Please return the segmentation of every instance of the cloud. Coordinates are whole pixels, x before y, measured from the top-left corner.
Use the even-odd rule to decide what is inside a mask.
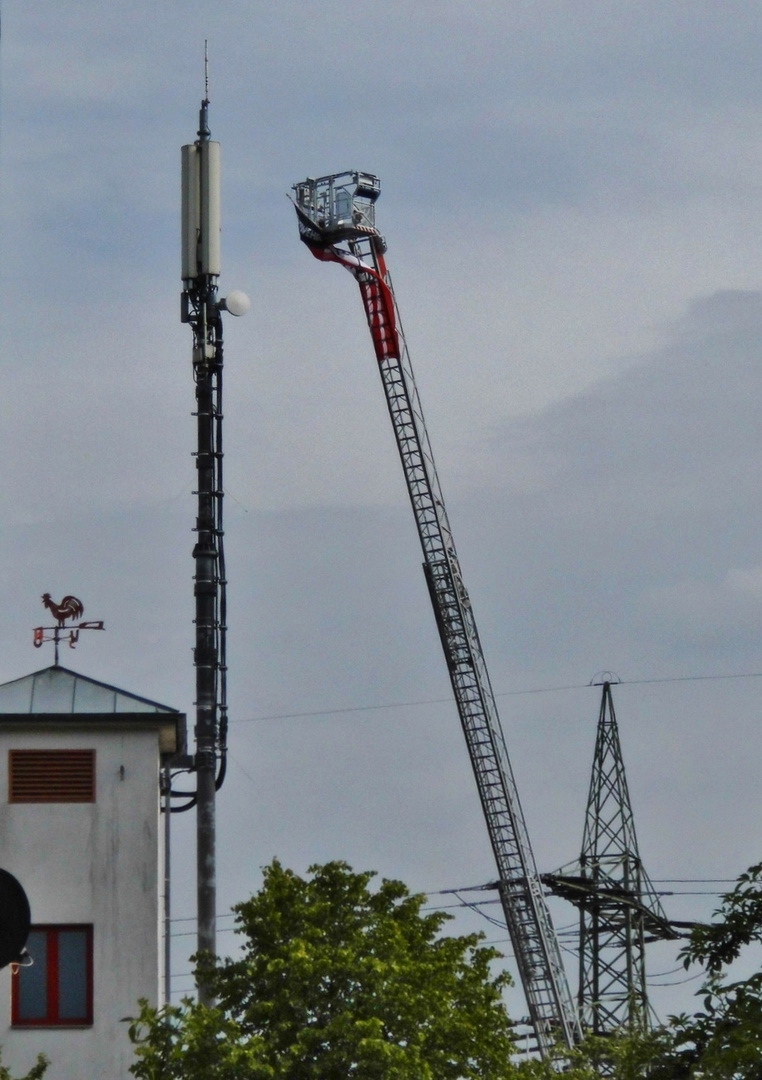
[[[739,487],[750,494],[754,459],[750,451],[758,439],[754,397],[762,381],[756,360],[756,349],[762,324],[762,294],[730,290],[694,303],[688,315],[671,330],[668,342],[644,357],[635,358],[627,369],[534,417],[512,424],[508,440],[496,435],[496,450],[510,459],[514,450],[521,457],[531,460],[538,487],[567,489],[571,480],[587,484],[588,498],[603,491],[625,502],[638,487],[640,513],[644,502],[687,503],[696,483],[720,496],[737,497]]]
[[[762,566],[757,566],[729,569],[727,576],[727,586],[734,592],[744,595],[749,595],[755,599],[762,596]]]
[[[759,13],[747,4],[477,4],[403,0],[374,5],[218,2],[210,28],[208,3],[134,0],[129,12],[90,0],[46,1],[3,7],[2,373],[3,661],[8,679],[47,661],[29,645],[42,591],[77,594],[109,629],[66,659],[91,675],[190,711],[192,700],[193,395],[188,336],[178,317],[178,146],[195,138],[205,36],[210,39],[213,134],[223,142],[224,291],[238,286],[252,293],[252,315],[226,326],[226,467],[233,767],[220,799],[221,905],[241,898],[274,852],[299,868],[336,854],[426,888],[472,884],[493,874],[478,801],[451,702],[398,463],[355,284],[335,268],[319,267],[300,246],[285,192],[301,177],[356,167],[378,171],[384,190],[379,216],[467,584],[472,596],[539,865],[547,870],[577,854],[592,751],[598,692],[590,689],[523,695],[515,691],[582,684],[604,667],[629,680],[758,671],[759,576],[760,227]],[[758,857],[756,682],[710,681],[622,686],[615,694],[643,855],[653,877],[731,875]],[[193,821],[176,822],[176,913],[193,910]],[[254,721],[258,717],[324,710],[322,717]]]
[[[465,521],[481,546],[477,561],[494,573],[502,546],[504,567],[496,572],[510,595],[505,610],[519,613],[514,630],[519,652],[547,669],[559,654],[572,658],[602,650],[589,666],[618,668],[622,652],[639,667],[653,663],[671,634],[670,654],[685,663],[693,639],[695,670],[725,663],[735,648],[738,664],[753,663],[759,614],[754,598],[739,591],[739,568],[758,566],[762,510],[757,479],[760,435],[755,403],[762,388],[756,348],[762,326],[762,299],[758,293],[728,293],[698,301],[658,348],[623,371],[537,415],[495,429],[483,462],[484,495],[468,500]],[[482,523],[489,514],[499,545],[483,534]]]

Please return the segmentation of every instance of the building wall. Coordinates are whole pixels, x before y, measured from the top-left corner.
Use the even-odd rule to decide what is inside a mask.
[[[159,887],[161,834],[158,795],[159,744],[157,731],[130,729],[113,716],[94,726],[92,716],[80,727],[69,720],[65,729],[31,730],[35,722],[31,716],[25,729],[0,730],[0,866],[17,876],[29,896],[33,924],[93,923],[94,1024],[89,1028],[12,1028],[10,1017],[10,968],[0,972],[0,1036],[4,1064],[23,1074],[41,1051],[49,1057],[53,1080],[129,1080],[128,1068],[133,1059],[124,1018],[136,1015],[138,998],[144,997],[156,1005],[159,992]],[[8,804],[8,749],[96,749],[96,801],[92,804]]]

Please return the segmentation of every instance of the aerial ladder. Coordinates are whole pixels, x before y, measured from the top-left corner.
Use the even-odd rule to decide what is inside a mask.
[[[582,1038],[581,1027],[567,981],[560,950],[533,855],[472,608],[460,568],[385,257],[386,245],[375,225],[375,205],[381,190],[378,178],[369,173],[349,172],[302,181],[293,188],[301,239],[318,259],[343,265],[358,282],[422,548],[424,572],[498,870],[498,888],[539,1051],[545,1058],[560,1046],[570,1047]]]

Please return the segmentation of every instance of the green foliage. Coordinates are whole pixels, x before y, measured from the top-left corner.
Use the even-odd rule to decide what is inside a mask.
[[[447,918],[442,912],[422,912],[425,897],[411,895],[401,881],[384,881],[372,892],[372,873],[355,873],[341,861],[313,867],[304,879],[275,862],[266,868],[261,892],[234,908],[243,942],[242,956],[203,966],[204,978],[218,1000],[214,1010],[188,1002],[177,1008],[154,1011],[144,1005],[130,1032],[138,1054],[132,1073],[142,1080],[215,1079],[226,1080],[337,1080],[352,1076],[368,1080],[466,1080],[513,1077],[511,1028],[501,998],[509,976],[490,972],[498,952],[480,945],[481,935],[449,937],[440,933]]]
[[[38,1055],[36,1064],[32,1068],[24,1077],[15,1078],[11,1076],[10,1070],[2,1064],[2,1055],[0,1051],[0,1080],[41,1080],[46,1072],[49,1064],[48,1059],[42,1054]]]
[[[180,1080],[207,1077],[214,1080],[270,1080],[274,1074],[263,1064],[261,1039],[246,1036],[233,1019],[224,1015],[220,1010],[201,1007],[187,1000],[180,1007],[170,1006],[155,1010],[143,999],[140,1003],[140,1013],[130,1024],[129,1035],[136,1048],[137,1060],[130,1071],[141,1080]]]
[[[753,866],[740,875],[732,892],[725,894],[712,924],[696,927],[692,933],[690,943],[683,953],[686,968],[691,962],[701,962],[711,974],[719,974],[723,968],[738,958],[743,947],[754,942],[762,942],[762,863]]]
[[[672,1035],[668,1030],[659,1029],[653,1032],[624,1032],[605,1037],[590,1036],[571,1051],[559,1047],[555,1059],[546,1061],[525,1061],[516,1066],[516,1080],[558,1080],[560,1072],[565,1080],[599,1080],[602,1076],[625,1080],[667,1080],[678,1074],[672,1072]]]
[[[355,874],[342,862],[313,867],[305,880],[275,862],[266,869],[262,891],[235,909],[244,947],[241,957],[207,965],[202,969],[219,1002],[214,1010],[186,1001],[179,1007],[154,1011],[145,1004],[130,1030],[138,1058],[131,1072],[141,1080],[438,1080],[552,1080],[597,1080],[602,1076],[625,1080],[760,1080],[762,1076],[762,972],[734,982],[727,978],[727,967],[762,940],[762,864],[750,868],[724,897],[711,925],[696,928],[681,956],[686,967],[699,962],[708,973],[700,992],[702,1007],[694,1014],[670,1018],[669,1024],[652,1032],[589,1038],[572,1052],[559,1050],[558,1060],[511,1063],[511,1029],[500,998],[508,976],[491,974],[490,964],[499,954],[480,945],[480,936],[446,937],[441,932],[447,916],[423,911],[423,896],[411,896],[401,882],[385,881],[371,892],[372,874]],[[23,1080],[39,1080],[44,1065]],[[11,1079],[0,1067],[0,1080]]]
[[[700,991],[704,1007],[694,1015],[671,1018],[671,1023],[675,1045],[675,1057],[684,1070],[679,1075],[717,1080],[758,1080],[762,1073],[762,972],[743,980],[727,981],[724,969],[740,957],[745,947],[762,941],[762,864],[757,864],[740,876],[732,892],[725,894],[711,924],[697,927],[682,955],[685,966],[698,962],[706,968],[708,976]]]

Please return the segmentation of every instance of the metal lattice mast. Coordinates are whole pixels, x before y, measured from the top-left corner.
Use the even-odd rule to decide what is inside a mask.
[[[377,177],[353,173],[306,181],[294,187],[302,237],[318,258],[343,264],[358,281],[379,365],[379,369],[423,553],[423,567],[499,873],[501,899],[539,1049],[545,1056],[560,1043],[571,1047],[582,1035],[566,978],[558,942],[545,901],[543,886],[536,868],[471,604],[464,584],[409,357],[384,256],[385,245],[375,229],[372,211],[379,189]],[[348,240],[349,252],[334,246],[338,239]]]
[[[197,433],[197,506],[194,557],[196,712],[195,753],[197,832],[197,951],[216,955],[216,786],[221,727],[225,716],[224,663],[224,563],[222,549],[222,450],[221,446],[222,344],[222,323],[217,297],[217,286],[220,270],[219,205],[219,143],[211,142],[208,121],[208,98],[203,99],[197,141],[182,148],[183,178],[183,316],[193,330],[193,372],[195,385]],[[200,999],[209,1004],[210,999],[203,984],[199,988]]]
[[[195,756],[172,762],[164,777],[165,813],[197,809],[197,952],[216,955],[216,794],[225,779],[227,754],[226,639],[227,626],[223,515],[223,430],[222,389],[223,355],[222,312],[240,316],[249,311],[249,297],[236,289],[223,298],[218,297],[218,282],[221,271],[220,205],[220,143],[212,141],[209,126],[208,61],[205,48],[205,95],[201,104],[196,142],[181,147],[181,264],[182,270],[181,321],[190,325],[193,336],[192,359],[196,406],[197,448],[194,455],[197,476],[194,560],[195,638],[193,654],[195,671]],[[173,785],[174,775],[195,772],[195,790],[176,790]],[[199,979],[199,1001],[208,1005],[213,1001],[208,987]],[[183,805],[172,806],[172,798],[183,798]]]
[[[168,784],[168,796],[191,797],[179,810],[197,808],[197,877],[198,951],[216,954],[216,912],[215,797],[225,778],[227,733],[226,664],[226,584],[223,519],[222,373],[223,369],[222,311],[239,317],[250,309],[246,294],[234,289],[226,298],[217,298],[220,269],[220,144],[211,140],[208,122],[208,90],[201,106],[197,142],[182,147],[182,321],[191,325],[193,336],[193,373],[195,385],[197,433],[196,453],[197,491],[194,558],[196,713],[196,753],[191,766],[196,775],[196,792],[176,791]],[[206,987],[199,986],[199,1000],[210,1001]]]
[[[580,909],[580,977],[579,1004],[584,1026],[595,1034],[609,1033],[620,1028],[646,1029],[650,1021],[646,978],[645,945],[650,923],[655,919],[660,926],[650,928],[659,932],[668,921],[641,862],[620,743],[610,682],[603,682],[593,765],[580,858],[581,875],[592,880],[594,901],[589,907]]]
[[[580,859],[574,876],[565,873],[548,877],[552,888],[580,907],[580,930],[579,1009],[585,1031],[601,1036],[622,1030],[645,1030],[651,1025],[646,978],[645,943],[655,939],[676,939],[679,935],[667,919],[640,858],[610,682],[603,682],[594,756]]]

